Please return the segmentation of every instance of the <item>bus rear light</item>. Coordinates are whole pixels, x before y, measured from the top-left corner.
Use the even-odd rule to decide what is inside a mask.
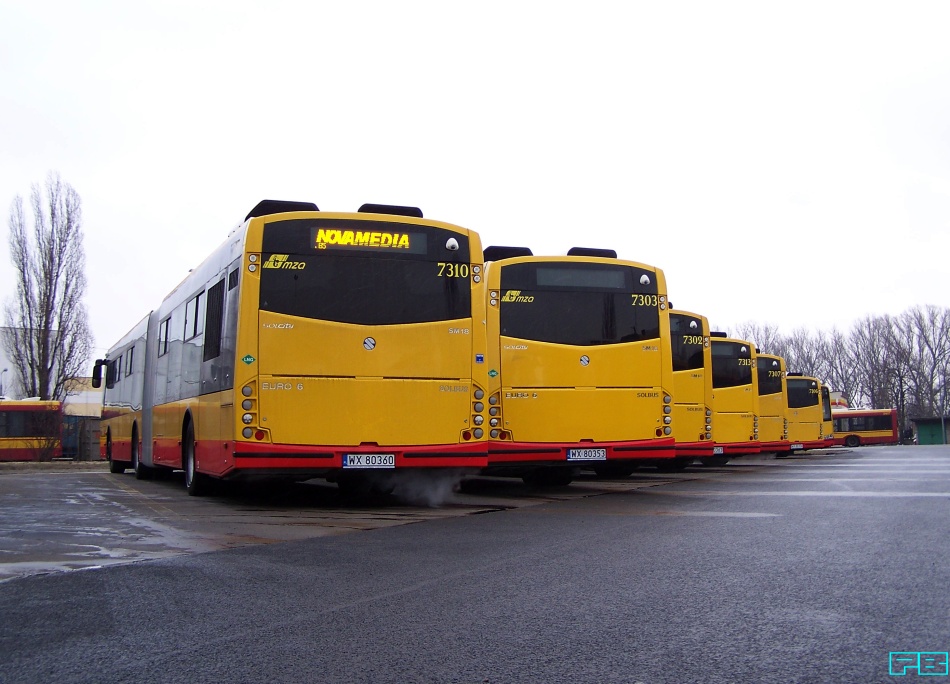
[[[712,433],[708,432],[704,434],[707,440],[710,440],[711,438],[711,434]]]
[[[664,396],[663,400],[664,404],[669,404],[672,402],[672,398],[669,394],[664,394]]]
[[[248,397],[250,397],[253,393],[253,388],[249,385],[247,385],[242,388],[242,392],[243,396]]]
[[[490,437],[493,439],[498,439],[501,432],[500,430],[494,429],[490,431]]]
[[[475,402],[474,407],[475,412],[480,413],[484,410],[484,404],[480,402]]]
[[[665,416],[663,420],[665,424],[669,425],[671,422],[671,417],[669,416]]]
[[[484,433],[482,429],[480,428],[476,428],[473,432],[475,438],[480,439],[481,439]]]
[[[248,413],[246,413],[242,416],[242,420],[245,424],[249,424],[252,423],[254,418],[252,414]]]
[[[482,425],[484,421],[484,419],[481,415],[478,415],[474,416],[473,421],[475,425]]]
[[[245,399],[242,403],[242,409],[246,411],[250,411],[253,406],[253,402],[249,399]]]
[[[249,439],[253,436],[254,432],[252,428],[248,427],[247,427],[242,430],[242,435],[245,439]]]
[[[670,414],[672,410],[671,406],[667,405],[663,407],[663,410],[664,414]]]
[[[492,405],[496,405],[500,402],[499,397],[497,394],[493,395],[489,398],[489,404]]]
[[[467,431],[463,431],[462,436],[465,441],[471,440],[472,436],[471,432],[466,430]]]
[[[496,418],[492,418],[490,421],[490,426],[493,427],[497,427],[499,424],[499,420]]]
[[[499,415],[499,411],[500,412],[498,407],[492,407],[489,409],[489,413],[491,416],[495,416]]]
[[[663,429],[658,427],[655,432],[655,433],[657,437],[661,437],[663,433]]]
[[[483,399],[484,395],[484,391],[479,388],[475,390],[474,394],[475,400],[479,400]]]
[[[260,441],[264,439],[266,435],[266,433],[265,432],[261,430],[257,430],[254,435],[257,440]]]
[[[664,435],[668,436],[672,434],[672,429],[669,427],[664,427],[663,430]]]

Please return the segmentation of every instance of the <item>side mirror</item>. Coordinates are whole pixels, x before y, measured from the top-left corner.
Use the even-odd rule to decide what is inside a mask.
[[[106,361],[102,359],[96,359],[92,375],[92,387],[97,389],[101,387],[102,381],[102,366],[106,364]]]

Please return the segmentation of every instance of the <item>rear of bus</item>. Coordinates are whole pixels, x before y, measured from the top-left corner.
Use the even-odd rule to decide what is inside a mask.
[[[737,456],[760,453],[758,414],[758,388],[754,345],[749,341],[727,338],[724,333],[712,332],[711,337],[711,347],[713,378],[713,423],[716,429],[715,450],[716,455],[726,459]]]
[[[833,439],[833,425],[830,406],[830,394],[818,378],[797,373],[788,373],[786,380],[788,397],[789,451],[793,452],[824,447],[830,445]]]
[[[491,421],[489,456],[490,472],[517,475],[546,484],[563,484],[570,481],[574,467],[630,467],[644,459],[673,458],[672,371],[666,284],[661,270],[638,263],[618,260],[614,252],[575,248],[566,256],[554,257],[516,256],[500,259],[494,247],[486,251],[487,301]]]
[[[684,459],[688,462],[696,458],[706,458],[714,455],[712,413],[712,362],[708,320],[705,316],[681,311],[670,311],[670,334],[673,370],[673,421],[676,426],[677,439],[675,447],[677,459]]]
[[[481,244],[477,233],[450,224],[424,219],[418,209],[365,204],[358,213],[301,213],[264,215],[250,220],[246,236],[234,388],[242,410],[235,413],[235,467],[248,472],[303,468],[328,473],[331,480],[375,471],[417,468],[481,468],[487,464],[485,393],[485,364],[484,301],[480,288],[483,272]]]
[[[759,404],[759,438],[761,451],[782,453],[789,450],[787,410],[786,368],[784,358],[776,355],[758,354],[756,360],[757,365]]]

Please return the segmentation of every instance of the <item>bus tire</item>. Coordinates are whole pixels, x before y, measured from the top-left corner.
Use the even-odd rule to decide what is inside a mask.
[[[198,472],[197,469],[195,455],[195,443],[193,422],[189,420],[186,425],[185,434],[183,441],[183,465],[185,473],[185,483],[187,491],[190,496],[202,496],[209,492],[210,482],[208,476]]]
[[[567,486],[574,480],[574,471],[570,468],[552,467],[550,468],[538,468],[525,474],[522,478],[525,484],[533,486],[552,487]]]
[[[845,440],[845,446],[852,448],[856,448],[856,447],[860,446],[860,438],[855,435],[848,435]]]
[[[139,451],[139,444],[137,430],[137,426],[133,426],[131,450],[132,458],[132,468],[134,471],[136,479],[141,480],[145,480],[152,479],[154,473],[151,468],[141,463]]]
[[[115,474],[121,474],[125,472],[126,468],[126,464],[123,462],[113,460],[111,431],[108,431],[106,437],[106,453],[109,464],[110,473]]]
[[[607,464],[594,466],[593,470],[597,476],[602,478],[621,479],[628,478],[639,466],[635,464]]]
[[[667,461],[657,462],[655,467],[660,472],[681,472],[694,462],[692,458],[674,458]]]
[[[730,459],[730,456],[714,456],[708,458],[702,459],[702,464],[706,466],[714,467],[723,466],[727,464]]]

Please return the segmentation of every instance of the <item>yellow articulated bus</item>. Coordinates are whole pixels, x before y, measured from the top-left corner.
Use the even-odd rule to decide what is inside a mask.
[[[673,419],[676,426],[677,439],[675,444],[676,458],[671,465],[672,469],[685,467],[698,458],[708,458],[714,456],[714,449],[712,415],[712,363],[709,324],[705,316],[676,310],[670,312],[670,324],[673,372]]]
[[[715,456],[706,462],[712,465],[725,464],[731,457],[760,453],[758,418],[759,412],[758,380],[755,347],[750,341],[729,338],[723,332],[711,332],[711,345],[713,388],[713,423],[716,429]]]
[[[492,247],[485,250],[487,307],[489,399],[489,473],[517,476],[532,484],[568,484],[581,466],[604,474],[627,475],[644,459],[671,459],[675,456],[672,399],[672,367],[666,283],[663,272],[655,267],[618,259],[615,251],[574,248],[566,256],[536,257],[528,248]]]
[[[787,410],[786,366],[784,358],[776,355],[758,353],[756,360],[757,364],[759,405],[759,439],[761,451],[783,453],[789,450]]]
[[[398,473],[410,469],[482,468],[487,465],[486,396],[483,270],[481,242],[476,232],[424,218],[417,208],[366,204],[356,213],[322,213],[313,203],[265,201],[141,323],[96,363],[93,382],[100,383],[106,367],[103,433],[113,472],[132,467],[141,478],[156,468],[184,469],[189,494],[202,494],[212,479],[325,477],[347,487],[365,484],[383,471]]]
[[[788,412],[789,430],[789,452],[808,450],[832,445],[834,435],[829,388],[821,383],[817,377],[803,375],[802,373],[787,373]]]

